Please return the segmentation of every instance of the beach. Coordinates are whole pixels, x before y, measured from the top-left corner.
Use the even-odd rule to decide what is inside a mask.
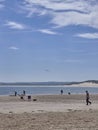
[[[92,104],[87,106],[85,102],[85,94],[76,94],[78,95],[73,94],[71,95],[35,95],[31,97],[31,100],[28,100],[27,96],[24,97],[24,101],[22,98],[21,100],[19,96],[0,96],[0,130],[98,130],[98,95],[92,94],[94,95],[90,95],[92,103]]]

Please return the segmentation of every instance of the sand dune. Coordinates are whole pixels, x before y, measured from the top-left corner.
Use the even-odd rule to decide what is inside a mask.
[[[86,83],[74,84],[68,86],[74,87],[98,87],[98,84],[89,82],[90,83],[88,83],[84,82]],[[69,85],[65,85],[67,86]]]

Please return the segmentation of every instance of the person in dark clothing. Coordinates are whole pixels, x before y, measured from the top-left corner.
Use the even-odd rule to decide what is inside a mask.
[[[17,96],[17,92],[15,90],[15,96]]]
[[[26,93],[25,90],[23,90],[23,94],[25,97]]]
[[[89,101],[90,98],[89,93],[90,92],[86,91],[86,105],[91,104],[91,101]]]
[[[61,96],[63,94],[63,90],[61,88]]]
[[[70,91],[69,93],[68,91],[68,95],[71,95]]]

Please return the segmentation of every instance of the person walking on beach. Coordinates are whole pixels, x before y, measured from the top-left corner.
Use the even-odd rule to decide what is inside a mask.
[[[91,101],[89,101],[90,98],[89,93],[90,92],[86,91],[86,105],[91,104]]]

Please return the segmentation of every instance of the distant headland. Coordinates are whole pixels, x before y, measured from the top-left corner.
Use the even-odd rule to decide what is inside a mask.
[[[45,82],[0,82],[0,86],[7,85],[21,85],[19,86],[24,85],[28,86],[27,85],[29,86],[36,85],[34,86],[38,85],[42,85],[45,86],[45,85],[49,86],[47,85],[52,86],[62,85],[67,86],[78,86],[82,87],[83,86],[87,87],[91,86],[94,87],[92,86],[97,87],[98,87],[98,80],[85,80],[87,81],[75,82],[76,81],[70,82],[57,82],[53,81]]]

